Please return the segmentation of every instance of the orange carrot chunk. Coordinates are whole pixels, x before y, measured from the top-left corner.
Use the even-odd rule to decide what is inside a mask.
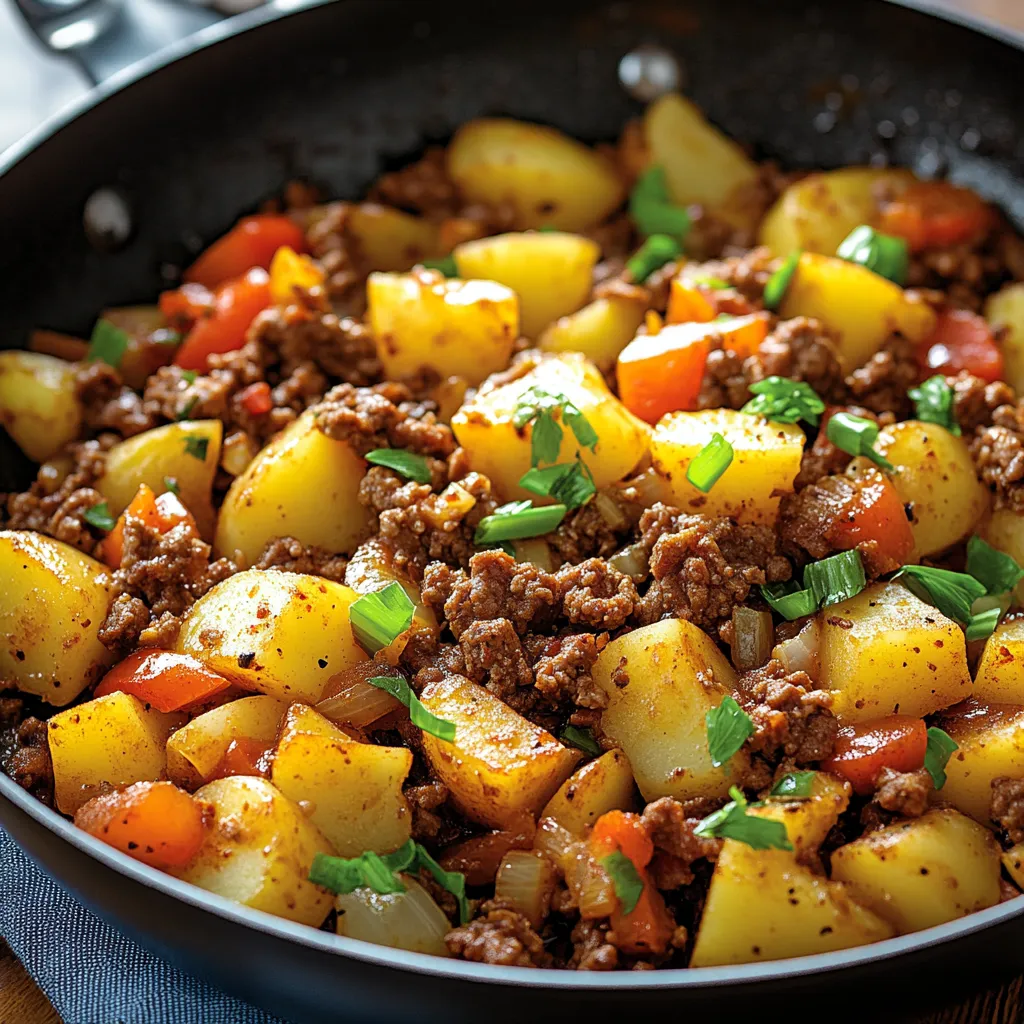
[[[846,727],[839,731],[833,756],[822,764],[823,768],[849,781],[857,793],[864,795],[871,793],[884,767],[900,772],[910,772],[922,768],[927,747],[927,731],[924,720],[902,715],[892,715]]]
[[[165,534],[181,523],[188,523],[193,530],[198,531],[193,517],[176,496],[170,490],[157,497],[146,484],[141,484],[131,503],[119,517],[114,527],[103,541],[100,550],[101,559],[112,568],[120,567],[123,555],[123,544],[126,519],[130,517],[140,520],[147,526]]]
[[[111,669],[96,688],[94,697],[101,697],[119,691],[131,694],[161,712],[179,711],[205,702],[231,686],[227,679],[207,668],[191,656],[152,648],[145,648],[131,654]]]

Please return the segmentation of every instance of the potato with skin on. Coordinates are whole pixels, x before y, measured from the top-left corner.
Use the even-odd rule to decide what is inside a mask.
[[[111,514],[116,517],[130,504],[141,484],[145,484],[157,495],[167,490],[164,480],[170,478],[176,482],[179,499],[194,517],[204,540],[212,540],[216,516],[212,504],[212,486],[219,462],[224,427],[220,420],[176,422],[144,431],[117,444],[107,453],[104,474],[95,485],[107,502]]]
[[[194,657],[240,687],[288,701],[318,702],[332,674],[368,659],[355,640],[349,621],[349,608],[359,596],[348,587],[323,578],[275,570],[250,569],[231,576],[211,589],[187,613],[177,640],[176,650]]]
[[[372,515],[358,500],[359,486],[368,465],[345,441],[330,438],[317,428],[313,411],[309,409],[266,445],[231,484],[219,513],[214,547],[217,554],[238,559],[243,566],[256,562],[269,541],[278,536],[291,536],[308,546],[316,546],[332,552],[351,554],[371,528]]]
[[[0,351],[0,423],[28,458],[40,464],[58,453],[67,443],[77,438],[81,429],[82,409],[75,392],[75,364],[36,351]]]
[[[771,422],[760,417],[724,408],[694,412],[675,412],[664,416],[654,428],[651,444],[653,468],[666,482],[672,494],[672,503],[688,513],[712,516],[730,516],[740,522],[774,525],[782,493],[792,492],[794,481],[799,471],[806,436],[798,425]],[[707,494],[686,480],[687,468],[717,432],[733,447],[733,461]]]
[[[918,553],[922,557],[938,553],[969,536],[982,520],[989,506],[988,492],[979,480],[965,440],[936,424],[907,419],[880,430],[874,448],[897,468],[890,478],[900,497],[912,506],[911,528]]]
[[[849,600],[831,606],[818,613],[821,624],[821,687],[832,692],[833,711],[843,724],[864,721],[895,713],[921,718],[970,696],[971,688],[964,633],[961,627],[897,582],[873,584]]]
[[[838,335],[838,356],[844,373],[849,373],[869,360],[895,331],[912,342],[919,342],[931,334],[936,322],[936,315],[929,305],[905,292],[901,287],[862,266],[831,256],[804,252],[781,303],[779,314],[783,319],[805,316],[818,319]]]
[[[941,791],[942,800],[987,827],[991,821],[992,783],[995,778],[1024,779],[1024,705],[984,702],[970,699],[951,709],[939,719],[938,723],[958,745],[946,765],[947,780]]]
[[[758,178],[758,168],[736,143],[708,122],[698,107],[678,93],[668,93],[651,104],[643,116],[643,132],[651,165],[664,167],[669,194],[673,203],[682,206],[697,204],[710,209],[736,227],[751,227],[760,214],[753,188]]]
[[[699,797],[724,797],[749,769],[749,755],[742,749],[720,768],[712,766],[705,721],[707,712],[732,693],[737,674],[711,638],[692,622],[669,618],[634,630],[608,643],[591,672],[595,681],[608,695],[610,701],[601,718],[605,736],[619,745],[628,758],[638,787],[646,802],[668,795],[682,801]]]
[[[56,806],[62,813],[70,815],[107,786],[123,786],[138,782],[159,780],[166,775],[166,741],[171,732],[183,724],[186,718],[183,714],[158,712],[135,697],[119,691],[62,711],[47,721],[47,736],[53,766]]]
[[[368,318],[386,379],[401,380],[426,370],[434,372],[443,380],[454,375],[463,378],[471,385],[478,385],[487,375],[505,368],[510,360],[519,331],[519,301],[512,289],[493,281],[448,279],[434,270],[416,270],[409,274],[371,273],[367,282]]]
[[[237,699],[199,715],[170,735],[167,741],[167,771],[169,779],[185,788],[193,789],[211,780],[232,742],[256,741],[270,747],[277,737],[281,721],[288,706],[286,702],[262,694]]]
[[[645,312],[644,303],[621,297],[597,298],[575,312],[560,318],[543,331],[538,340],[538,348],[547,352],[579,352],[603,371],[610,370],[621,352],[634,338],[644,320]]]
[[[484,687],[461,676],[450,675],[439,681],[428,683],[419,698],[430,713],[456,726],[456,737],[451,743],[425,732],[421,734],[424,756],[438,780],[448,787],[453,803],[471,820],[500,830],[520,826],[524,812],[534,818],[572,772],[581,757],[580,752],[562,745],[557,739],[513,710]]]
[[[358,203],[350,207],[345,225],[347,233],[357,242],[359,254],[365,266],[372,271],[405,272],[424,260],[442,256],[438,226],[433,222],[391,207],[374,203]]]
[[[989,518],[982,523],[978,529],[979,536],[992,546],[1009,555],[1020,565],[1024,565],[1024,517],[1008,508],[995,509]],[[1024,605],[1024,580],[1013,589],[1014,605]]]
[[[269,781],[258,777],[236,776],[212,781],[193,796],[213,806],[213,822],[197,855],[188,866],[171,873],[210,892],[249,907],[314,927],[320,927],[333,905],[333,894],[307,880],[310,866],[317,853],[334,854],[332,846],[295,803],[279,792]]]
[[[770,248],[776,256],[785,257],[797,249],[833,256],[841,244],[857,226],[877,223],[879,212],[879,192],[888,188],[897,188],[917,180],[911,171],[894,168],[846,167],[841,169],[810,174],[787,187],[763,219],[759,231],[759,243]]]
[[[900,935],[931,927],[995,905],[1000,899],[1000,850],[992,832],[952,808],[939,808],[914,819],[900,821],[871,832],[834,850],[831,855],[832,878],[846,883],[855,899],[889,921]]]
[[[474,399],[455,413],[451,425],[457,441],[466,451],[473,468],[489,477],[497,493],[507,500],[525,498],[542,505],[552,501],[520,488],[518,482],[531,466],[532,424],[517,429],[514,420],[520,403],[529,403],[532,388],[569,399],[583,414],[599,438],[593,451],[580,445],[566,422],[559,416],[563,434],[557,462],[572,463],[578,454],[591,473],[598,489],[622,479],[644,458],[649,448],[650,428],[628,411],[608,388],[600,371],[580,353],[565,352],[554,355],[531,354],[532,368],[521,377],[504,384],[484,383]]]
[[[1004,363],[1003,379],[1012,386],[1018,394],[1024,393],[1024,283],[1018,283],[1008,285],[987,299],[984,309],[985,318],[994,331],[1001,331],[1000,342]]]
[[[600,255],[600,248],[593,240],[580,235],[556,231],[508,233],[466,242],[456,247],[452,253],[460,278],[495,281],[512,289],[519,298],[520,331],[527,338],[536,339],[544,329],[561,317],[579,310],[590,295],[594,268]]]
[[[466,199],[492,206],[509,205],[514,211],[514,227],[521,229],[551,227],[563,231],[582,231],[604,220],[624,200],[625,186],[613,164],[589,147],[553,128],[510,119],[484,118],[466,122],[456,133],[446,152],[448,174]]]
[[[1024,618],[1004,620],[986,641],[975,675],[972,696],[981,702],[1024,705]]]
[[[395,850],[409,840],[413,815],[401,788],[412,766],[413,756],[410,749],[358,742],[309,706],[294,703],[286,714],[274,755],[271,780],[281,793],[302,806],[310,806],[309,819],[329,840],[340,857],[356,857],[368,849],[383,854]]]
[[[61,706],[75,699],[86,688],[100,679],[116,657],[97,638],[114,597],[108,567],[68,545],[32,531],[0,531],[0,656],[0,678],[14,684],[19,691],[36,695],[51,704]]]
[[[581,836],[603,814],[611,810],[632,811],[636,809],[636,786],[629,760],[621,749],[612,749],[581,767],[565,782],[548,802],[539,815],[540,819],[550,818],[575,835]]]

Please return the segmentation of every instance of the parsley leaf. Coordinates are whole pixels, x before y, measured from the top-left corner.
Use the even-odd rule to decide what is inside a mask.
[[[943,375],[934,375],[918,386],[909,390],[907,395],[915,402],[915,416],[919,421],[933,423],[942,426],[957,436],[961,436],[961,429],[955,418],[954,409],[954,393]]]
[[[741,411],[748,414],[760,415],[771,421],[782,423],[795,423],[801,419],[813,426],[818,425],[821,415],[825,410],[825,403],[807,383],[777,376],[771,376],[751,385],[749,389],[755,396],[742,407]]]
[[[188,454],[201,461],[205,461],[207,457],[208,451],[209,439],[198,435],[187,435],[185,439],[185,452]]]
[[[602,751],[590,730],[571,725],[567,725],[562,732],[560,738],[563,742],[575,747],[594,757],[599,756]]]
[[[727,695],[718,706],[710,709],[706,714],[705,719],[709,750],[713,766],[718,767],[725,763],[739,751],[746,739],[754,734],[755,729],[752,721],[731,695]]]
[[[116,518],[110,514],[109,507],[107,502],[102,502],[88,508],[82,514],[83,520],[91,526],[109,533],[114,527],[116,523]]]
[[[813,771],[801,771],[788,773],[779,778],[773,786],[768,796],[768,800],[801,800],[810,798],[817,773]]]
[[[105,319],[101,319],[96,322],[91,337],[86,359],[90,361],[101,361],[115,368],[119,368],[130,341],[130,337],[127,332]]]
[[[164,476],[163,481],[165,489],[176,497],[180,497],[180,488],[176,479],[168,476]]]
[[[732,801],[702,820],[694,830],[695,835],[706,837],[728,838],[745,844],[756,850],[777,849],[792,851],[794,847],[788,838],[786,827],[782,822],[747,814],[748,804],[742,792],[737,787],[730,787]]]
[[[990,595],[999,594],[1013,590],[1024,576],[1024,569],[1009,555],[993,547],[976,534],[968,540],[966,551],[967,555],[966,564],[967,573],[983,584]]]
[[[582,411],[564,394],[553,394],[534,385],[519,397],[513,419],[514,426],[520,430],[532,422],[531,445],[531,464],[534,468],[544,462],[553,463],[557,461],[562,442],[563,430],[556,417],[560,417],[569,426],[580,445],[593,450],[598,442],[598,436]]]
[[[950,757],[960,746],[942,729],[934,726],[927,729],[927,744],[924,762],[924,767],[931,777],[936,790],[941,790],[947,780],[945,769]]]
[[[610,877],[623,914],[628,915],[635,909],[643,892],[644,884],[632,861],[621,851],[617,850],[601,858],[600,863]]]
[[[545,497],[549,497],[571,509],[584,505],[596,491],[590,469],[579,459],[573,464],[557,464],[543,469],[534,467],[529,470],[520,478],[519,485],[532,493]]]
[[[374,449],[365,455],[366,460],[372,464],[390,469],[409,479],[419,483],[431,483],[432,476],[427,459],[422,455],[401,449],[387,449]]]

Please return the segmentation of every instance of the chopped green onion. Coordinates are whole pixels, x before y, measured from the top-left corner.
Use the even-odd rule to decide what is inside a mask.
[[[368,683],[390,694],[402,703],[409,711],[412,724],[424,731],[440,739],[450,742],[454,741],[456,733],[455,724],[434,715],[425,707],[404,678],[400,676],[369,677]]]
[[[1024,576],[1024,569],[1009,555],[993,547],[977,535],[973,535],[968,542],[966,550],[967,555],[966,564],[967,573],[983,584],[990,595],[1000,594],[1013,590]]]
[[[825,410],[825,403],[807,383],[778,376],[772,376],[751,385],[749,389],[755,396],[742,407],[741,412],[763,416],[769,420],[782,423],[795,423],[801,419],[814,426],[818,425],[821,415]]]
[[[691,219],[686,209],[672,203],[669,195],[664,168],[659,165],[653,165],[639,177],[630,194],[629,207],[630,215],[639,233],[645,237],[664,235],[681,240],[687,235],[691,226]]]
[[[971,621],[973,601],[987,594],[985,586],[971,575],[934,567],[918,565],[909,565],[902,568],[893,578],[906,586],[921,599],[937,608],[941,613],[965,626]]]
[[[713,290],[725,290],[733,287],[730,283],[720,278],[706,275],[693,275],[695,276],[685,278],[688,282],[709,288]]]
[[[572,509],[579,507],[586,503],[596,491],[590,469],[579,459],[573,464],[558,464],[542,469],[535,467],[530,469],[520,478],[519,486],[539,496],[550,497]]]
[[[728,838],[745,844],[756,850],[777,849],[793,851],[793,846],[788,837],[786,827],[782,822],[747,814],[748,804],[742,792],[736,787],[730,787],[731,802],[702,820],[693,831],[696,836],[707,837]]]
[[[714,766],[718,767],[725,763],[739,751],[746,739],[754,734],[755,728],[751,719],[731,695],[726,695],[719,705],[708,710],[705,719],[709,753]]]
[[[694,486],[704,493],[708,493],[732,463],[734,456],[733,446],[717,431],[711,439],[689,463],[686,473],[686,479]]]
[[[163,481],[166,491],[177,497],[180,497],[180,488],[176,479],[172,477],[164,476]]]
[[[365,455],[365,459],[370,463],[390,469],[409,479],[422,483],[431,483],[432,476],[427,459],[421,455],[401,449],[386,449],[374,449]]]
[[[594,757],[600,756],[602,750],[589,729],[579,727],[571,725],[567,725],[562,732],[560,737],[562,741],[581,750]]]
[[[941,790],[947,779],[945,769],[950,757],[960,746],[942,729],[934,726],[927,729],[927,744],[924,762],[924,767],[931,777],[936,790]]]
[[[763,295],[764,304],[767,309],[776,310],[781,304],[797,269],[802,255],[802,250],[794,250],[783,263],[772,275],[766,284]]]
[[[566,516],[567,508],[563,503],[534,508],[531,501],[516,501],[502,506],[481,520],[475,531],[474,542],[477,546],[499,542],[542,536],[554,530]]]
[[[923,422],[936,423],[957,436],[961,436],[961,429],[955,418],[954,409],[954,392],[943,375],[935,375],[925,381],[920,385],[908,391],[908,396],[914,401],[916,419]]]
[[[378,591],[360,596],[350,607],[349,612],[352,629],[357,641],[368,653],[373,654],[389,645],[411,625],[415,610],[415,605],[399,582],[395,581]]]
[[[905,283],[909,263],[908,246],[904,239],[879,232],[867,225],[860,225],[852,231],[840,245],[837,251],[838,258],[860,265],[901,286]]]
[[[644,283],[650,275],[666,264],[682,255],[682,247],[674,238],[664,234],[652,234],[641,247],[626,263],[626,268],[632,280],[637,283]]]
[[[179,422],[188,420],[199,399],[199,395],[192,395],[185,403],[176,415],[175,420]]]
[[[803,577],[805,587],[811,591],[814,596],[817,607],[825,607],[851,598],[862,591],[867,585],[866,577],[860,553],[854,549],[810,563],[805,567]]]
[[[611,879],[620,907],[621,913],[627,915],[635,909],[643,892],[644,884],[632,861],[619,849],[601,859],[600,863]]]
[[[513,424],[519,431],[532,422],[531,445],[531,465],[535,467],[542,462],[556,463],[561,447],[563,431],[555,416],[559,415],[570,428],[579,444],[592,450],[596,447],[598,436],[583,412],[564,394],[553,394],[535,386],[530,388],[519,398],[513,418]]]
[[[191,434],[186,436],[185,441],[185,453],[201,461],[205,461],[208,453],[209,438]]]
[[[999,607],[993,607],[984,611],[973,614],[966,625],[965,632],[966,640],[971,641],[985,639],[991,635],[998,625],[1004,610]]]
[[[785,800],[802,800],[811,798],[814,784],[817,773],[812,771],[790,772],[782,776],[772,787],[768,799]]]
[[[894,465],[874,449],[874,445],[879,433],[878,424],[872,420],[845,412],[837,412],[829,418],[826,432],[828,439],[840,449],[854,456],[861,455],[868,457],[877,465],[890,472],[896,471]]]
[[[453,255],[450,254],[442,258],[436,259],[425,259],[420,261],[422,266],[426,269],[430,269],[440,271],[446,278],[453,278],[458,276],[458,272],[455,260]]]
[[[88,508],[82,514],[83,520],[91,526],[106,532],[112,531],[116,523],[116,518],[110,514],[109,507],[107,502],[102,502]]]
[[[465,876],[462,872],[444,870],[422,845],[415,843],[416,855],[415,864],[418,868],[427,870],[440,887],[455,897],[459,909],[460,923],[464,924],[468,922],[470,914],[469,904],[465,894],[466,881]]]
[[[182,379],[186,381],[187,384],[192,385],[196,380],[199,373],[195,370],[184,370],[181,374]]]
[[[149,336],[148,341],[152,344],[171,347],[175,347],[180,344],[183,339],[182,333],[171,328],[165,327],[155,329]]]
[[[779,615],[790,621],[810,615],[817,611],[817,601],[811,589],[801,589],[795,581],[791,580],[783,583],[761,585],[760,591],[765,600]]]
[[[130,341],[130,335],[107,319],[99,319],[94,327],[86,357],[87,361],[101,361],[115,368],[119,368]]]

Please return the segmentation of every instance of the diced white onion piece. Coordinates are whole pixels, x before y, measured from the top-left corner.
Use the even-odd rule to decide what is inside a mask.
[[[571,860],[575,857],[578,838],[561,825],[553,818],[544,818],[538,824],[534,844],[534,848],[545,854],[564,871]]]
[[[642,582],[649,574],[649,562],[647,554],[642,543],[634,543],[623,548],[608,558],[609,564],[620,572],[630,577],[635,582]]]
[[[451,928],[449,920],[423,887],[408,875],[401,875],[402,880],[408,889],[405,893],[379,894],[368,888],[359,888],[349,894],[336,896],[337,934],[381,945],[440,956],[449,955],[443,938]]]
[[[331,678],[326,691],[329,695],[316,705],[316,710],[336,723],[364,727],[401,708],[401,703],[385,691],[365,681],[369,676],[388,674],[383,667],[373,662],[366,662],[343,671]]]
[[[550,548],[547,542],[540,538],[520,539],[514,542],[515,557],[518,562],[529,562],[535,565],[544,572],[552,572],[554,567]]]
[[[820,677],[820,651],[821,629],[819,619],[816,615],[806,623],[797,636],[776,645],[772,652],[772,657],[780,661],[789,673],[803,671],[817,684]]]
[[[596,508],[609,527],[613,529],[624,529],[629,522],[625,514],[617,502],[605,493],[598,491],[594,496],[593,500]]]
[[[495,886],[495,898],[506,902],[529,919],[533,927],[539,927],[547,913],[556,881],[556,871],[550,860],[538,851],[513,850],[506,853],[498,870]]]

